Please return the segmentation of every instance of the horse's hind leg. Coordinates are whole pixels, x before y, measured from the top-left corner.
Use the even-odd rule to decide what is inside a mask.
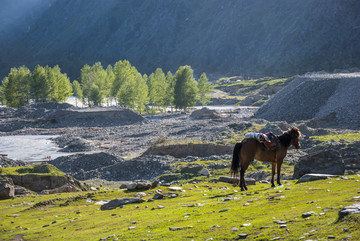
[[[274,181],[275,171],[276,166],[276,162],[272,162],[272,177],[271,181],[272,187],[275,187]]]
[[[246,185],[245,176],[244,178],[245,174],[245,170],[246,171],[248,167],[250,162],[245,162],[245,163],[241,165],[240,176],[240,183],[241,191],[245,191],[249,189],[247,187]]]
[[[277,184],[280,185],[281,185],[280,178],[281,174],[281,170],[282,160],[278,162],[277,165]]]

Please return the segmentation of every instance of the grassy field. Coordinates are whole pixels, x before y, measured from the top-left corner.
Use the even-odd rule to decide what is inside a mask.
[[[143,194],[146,200],[152,198],[157,190],[161,189],[163,193],[171,193],[168,187],[161,186],[141,193],[115,189],[103,186],[101,190],[95,192],[71,193],[39,196],[35,195],[0,201],[0,240],[9,240],[22,238],[26,240],[208,240],[237,240],[240,234],[247,234],[247,240],[288,240],[311,239],[325,240],[334,238],[336,240],[357,240],[360,235],[359,223],[360,215],[351,215],[339,221],[338,212],[343,206],[351,205],[357,201],[353,198],[359,195],[359,184],[360,176],[347,176],[347,179],[337,178],[300,184],[295,184],[295,181],[284,181],[282,186],[270,189],[270,184],[259,184],[249,187],[248,192],[240,192],[238,187],[234,187],[230,184],[214,181],[219,178],[218,173],[211,176],[201,178],[197,181],[191,180],[183,180],[178,184],[184,189],[178,192],[179,196],[175,198],[167,198],[139,204],[130,204],[123,207],[105,211],[100,211],[100,206],[94,203],[103,200],[110,200],[118,198],[133,198]],[[311,211],[315,213],[306,219],[301,215]]]

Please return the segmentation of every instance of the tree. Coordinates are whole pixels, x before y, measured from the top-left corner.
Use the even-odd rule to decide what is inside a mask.
[[[77,99],[82,100],[83,96],[83,94],[80,83],[76,80],[74,80],[72,84],[73,92],[73,96],[77,98],[76,101],[76,107],[77,105]]]
[[[198,82],[199,98],[199,102],[204,105],[210,102],[210,98],[208,95],[213,89],[211,85],[212,84],[208,82],[208,79],[205,73],[202,73]]]
[[[198,94],[198,90],[197,83],[193,76],[193,71],[190,66],[180,66],[174,76],[175,81],[174,92],[174,103],[176,108],[186,110],[186,108],[193,106],[196,104]]]
[[[166,92],[168,88],[168,84],[170,84],[166,82],[166,78],[161,68],[157,68],[155,72],[149,76],[148,86],[149,90],[149,99],[151,103],[164,108],[166,107]]]
[[[45,67],[47,75],[47,80],[49,84],[50,89],[49,94],[49,99],[50,101],[59,102],[64,102],[66,101],[68,97],[72,95],[72,86],[70,81],[66,74],[62,73],[60,67],[57,65],[52,68],[47,66]]]
[[[30,98],[30,90],[31,72],[26,66],[22,66],[18,68],[12,68],[8,76],[3,79],[2,83],[1,92],[2,100],[7,106],[11,107],[18,108],[27,104],[29,104]]]
[[[130,62],[126,60],[122,61],[118,61],[113,68],[114,78],[111,90],[111,95],[116,97],[118,104],[121,106],[140,110],[138,111],[143,111],[144,107],[144,104],[148,103],[148,88],[146,84],[146,79],[144,79],[135,67],[131,66]]]
[[[167,88],[166,89],[165,99],[164,102],[166,106],[172,106],[174,102],[174,95],[175,79],[171,72],[169,70],[168,72],[165,79]]]
[[[81,70],[81,75],[80,75],[82,90],[83,88],[83,98],[87,100],[89,105],[103,105],[105,98],[110,96],[110,89],[112,84],[113,76],[112,69],[108,67],[105,71],[100,61],[96,63],[90,67],[89,65],[85,65]]]
[[[50,88],[49,83],[47,79],[47,75],[46,70],[45,68],[39,65],[37,65],[34,69],[31,75],[31,81],[30,86],[31,98],[34,102],[38,103],[39,102],[45,102],[49,101],[49,96]]]

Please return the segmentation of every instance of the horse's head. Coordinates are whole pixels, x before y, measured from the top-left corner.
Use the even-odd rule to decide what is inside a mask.
[[[299,140],[301,136],[301,133],[297,127],[293,127],[287,132],[289,133],[291,138],[290,145],[292,145],[297,149],[299,149],[301,145]]]

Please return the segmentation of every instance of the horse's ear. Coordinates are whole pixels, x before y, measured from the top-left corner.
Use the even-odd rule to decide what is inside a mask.
[[[290,131],[291,135],[293,138],[297,138],[301,137],[301,133],[297,127],[292,127]]]

